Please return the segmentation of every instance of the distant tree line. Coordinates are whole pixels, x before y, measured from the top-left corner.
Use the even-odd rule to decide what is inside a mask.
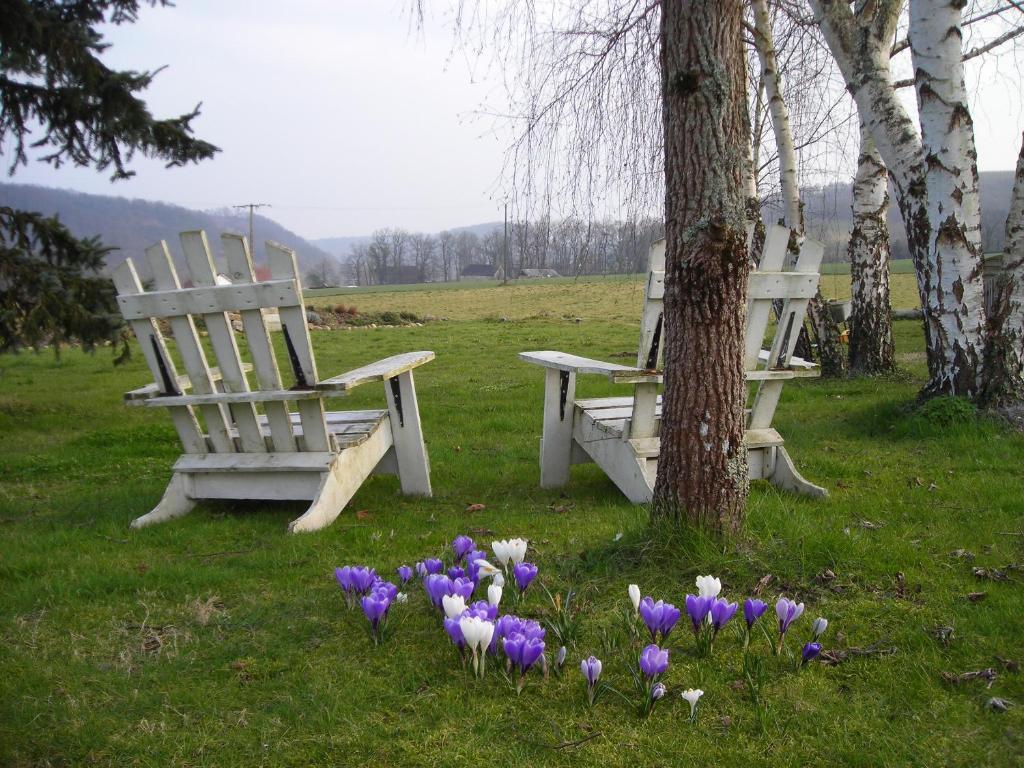
[[[520,221],[509,224],[507,244],[504,229],[499,227],[481,236],[471,230],[443,231],[435,235],[410,232],[399,227],[375,230],[368,243],[354,244],[338,278],[347,283],[365,285],[400,283],[458,281],[467,265],[483,264],[492,266],[496,273],[505,267],[506,251],[509,277],[517,277],[523,269],[552,269],[564,276],[642,272],[646,269],[649,244],[663,236],[663,222],[652,218],[624,221],[589,221],[573,218],[556,221],[545,217],[532,221]],[[330,283],[330,265],[311,270],[307,281]]]

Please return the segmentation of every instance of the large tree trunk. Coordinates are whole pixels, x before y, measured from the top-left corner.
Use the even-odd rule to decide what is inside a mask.
[[[985,312],[979,301],[980,270],[970,249],[962,247],[969,224],[961,234],[956,226],[939,233],[943,219],[929,218],[943,201],[929,198],[931,188],[939,195],[942,185],[952,194],[952,186],[927,181],[931,169],[942,161],[941,121],[930,118],[928,156],[918,130],[895,94],[890,75],[890,52],[901,5],[900,0],[883,0],[862,6],[856,19],[847,3],[836,0],[809,0],[820,27],[879,152],[890,172],[914,263],[925,320],[924,324],[930,377],[924,394],[953,394],[974,396],[978,390],[980,326]],[[958,7],[915,0],[911,4],[918,26],[933,13],[942,21],[926,21],[932,29],[918,33],[915,69],[919,60],[923,69],[917,72],[919,97],[924,114],[938,114],[940,106],[932,96],[950,92],[951,141],[962,150],[965,144],[958,138],[968,112],[957,92],[963,94]],[[942,43],[956,49],[953,65],[960,70],[936,72],[936,63],[928,53]],[[949,158],[959,180],[962,159]],[[950,82],[939,83],[936,77],[947,78]],[[947,34],[956,41],[941,40]]]
[[[986,357],[983,403],[987,406],[998,408],[1020,405],[1024,397],[1024,304],[1024,136],[1018,160],[1005,229],[1002,272],[999,279],[989,319],[989,335]]]
[[[853,223],[848,249],[851,268],[852,310],[849,323],[849,360],[851,373],[858,375],[876,375],[894,370],[894,356],[889,282],[890,242],[886,216],[889,206],[887,170],[868,132],[862,122],[860,134],[861,145],[853,191]]]
[[[743,361],[749,264],[745,241],[745,211],[749,126],[746,104],[745,61],[742,39],[743,6],[739,0],[715,2],[664,2],[661,19],[661,53],[666,197],[665,386],[661,426],[661,446],[652,517],[677,521],[685,519],[717,532],[733,532],[742,524],[749,485],[744,434],[746,388]]]
[[[980,232],[980,205],[973,126],[968,107],[962,58],[961,10],[964,4],[958,0],[911,0],[908,36],[915,75],[919,115],[926,166],[927,214],[931,227],[928,251],[929,274],[927,312],[937,364],[928,388],[936,393],[976,396],[979,392],[985,341],[984,285]]]

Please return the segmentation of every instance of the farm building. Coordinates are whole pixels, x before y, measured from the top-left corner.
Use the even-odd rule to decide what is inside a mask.
[[[549,278],[560,277],[559,273],[556,270],[548,268],[522,268],[519,273],[519,277],[524,278]]]
[[[467,280],[502,279],[503,275],[502,268],[487,264],[469,264],[461,270],[460,279]]]

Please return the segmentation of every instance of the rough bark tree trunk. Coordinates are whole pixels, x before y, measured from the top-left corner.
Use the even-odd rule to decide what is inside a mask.
[[[666,376],[661,426],[661,449],[651,517],[679,522],[684,519],[716,532],[733,532],[742,524],[749,485],[744,437],[746,388],[743,364],[747,282],[749,264],[745,241],[745,212],[749,127],[746,105],[745,59],[742,41],[743,6],[740,0],[713,2],[663,2],[661,20],[661,60],[665,157],[666,210],[665,361]]]
[[[908,246],[914,261],[923,311],[929,374],[924,394],[977,395],[981,329],[984,318],[978,263],[965,245],[971,223],[960,232],[958,223],[940,232],[943,219],[929,218],[943,201],[929,198],[929,174],[943,159],[941,120],[921,117],[930,121],[927,155],[917,128],[898,99],[890,77],[890,53],[902,0],[883,0],[859,6],[856,18],[848,4],[839,0],[809,0],[817,21],[879,152],[889,170],[908,237]],[[949,139],[959,154],[968,145],[959,137],[968,116],[962,97],[962,73],[959,6],[913,0],[911,29],[922,24],[932,29],[918,30],[916,59],[919,99],[925,114],[940,114],[940,101],[948,96]],[[942,45],[952,46],[957,52],[949,69],[940,69],[928,51]],[[963,157],[949,159],[953,179],[962,179]],[[943,185],[951,195],[956,185],[931,181],[937,195]]]
[[[1002,269],[989,319],[989,336],[986,351],[985,379],[982,402],[985,406],[1000,409],[1020,405],[1024,398],[1024,310],[1024,136],[1018,160],[1005,229]]]
[[[889,282],[890,242],[886,216],[889,205],[887,170],[868,132],[862,122],[860,135],[861,146],[853,189],[853,223],[848,249],[851,266],[852,311],[849,322],[849,361],[851,373],[857,375],[875,375],[892,371],[895,367]]]

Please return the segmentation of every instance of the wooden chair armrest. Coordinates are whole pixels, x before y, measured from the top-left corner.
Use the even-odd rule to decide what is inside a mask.
[[[820,366],[815,363],[793,355],[790,358],[789,369],[808,371],[815,370]],[[769,354],[768,350],[762,349],[758,354],[759,362],[764,363],[768,363]]]
[[[612,383],[661,383],[663,379],[662,372],[657,370],[644,370],[553,351],[533,351],[519,353],[519,357],[524,361],[544,367],[580,374],[588,374],[605,375]]]
[[[336,376],[317,382],[313,387],[318,391],[328,393],[344,393],[362,384],[378,381],[386,381],[434,359],[436,355],[431,351],[417,351],[389,357]]]
[[[159,385],[154,382],[124,394],[125,404],[129,406],[143,406],[150,398],[163,397]],[[187,375],[182,374],[177,377],[177,383],[180,391],[184,392],[192,387],[190,379]],[[218,367],[214,367],[209,370],[211,379],[215,384],[222,380],[222,375]],[[249,363],[242,363],[243,372],[248,372],[253,369],[253,365]]]

